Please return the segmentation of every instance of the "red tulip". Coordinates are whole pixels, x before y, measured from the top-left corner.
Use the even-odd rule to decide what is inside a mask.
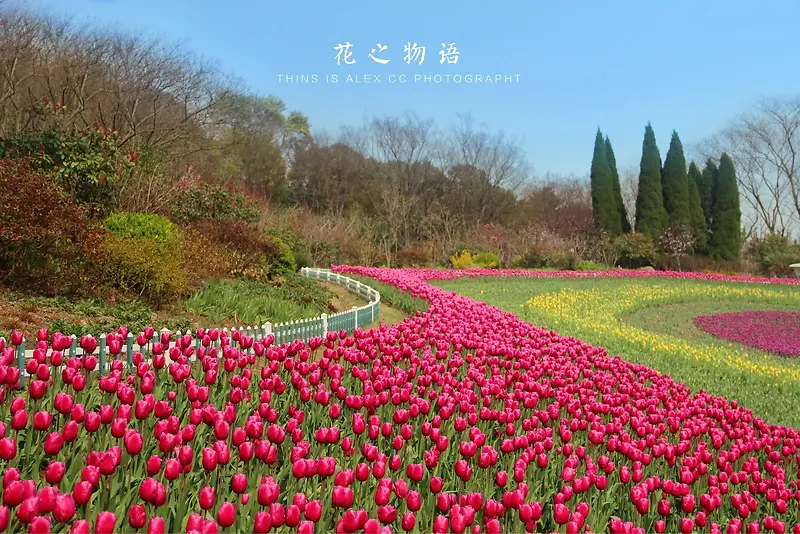
[[[8,462],[9,461],[16,457],[17,451],[16,441],[11,438],[4,438],[0,440],[0,458]]]
[[[173,480],[177,479],[182,470],[181,464],[176,458],[171,458],[166,461],[164,472],[164,477],[168,480]]]
[[[240,473],[235,473],[232,478],[232,488],[234,492],[238,494],[244,494],[247,490],[247,478],[244,474]]]
[[[76,504],[80,505],[84,505],[88,502],[92,495],[93,487],[91,483],[87,481],[82,481],[75,484],[72,492],[73,498]]]
[[[253,530],[256,534],[265,534],[270,531],[271,525],[271,518],[267,512],[261,511],[256,513],[254,521],[254,525]]]
[[[58,492],[54,487],[46,486],[39,490],[37,497],[38,502],[37,506],[39,513],[48,514],[53,511],[56,504],[56,499]]]
[[[349,508],[352,506],[354,498],[353,490],[348,487],[335,486],[333,490],[332,495],[332,504],[337,507],[342,508]]]
[[[147,529],[147,534],[164,534],[166,527],[165,523],[164,518],[157,516],[151,518],[148,524]]]
[[[307,501],[304,512],[304,516],[310,521],[314,523],[318,523],[321,519],[322,507],[322,503],[318,500]]]
[[[211,448],[202,448],[202,464],[203,468],[207,471],[211,471],[215,469],[217,465],[217,453]]]
[[[70,530],[70,534],[88,534],[90,531],[90,526],[87,520],[76,520],[72,525]]]
[[[220,507],[217,514],[217,522],[222,526],[226,528],[231,526],[234,522],[236,517],[236,509],[234,504],[229,502],[224,502]]]
[[[14,331],[11,333],[10,340],[12,345],[17,346],[21,345],[22,342],[24,337],[22,332],[18,331]]]
[[[565,505],[561,504],[556,504],[553,511],[553,518],[556,523],[560,525],[565,525],[569,521],[570,511]]]
[[[94,534],[113,534],[116,523],[116,515],[111,512],[100,512],[97,517],[94,528]]]
[[[134,504],[129,508],[128,515],[128,520],[129,524],[133,529],[138,530],[144,527],[147,520],[147,516],[145,506],[140,504]]]
[[[55,499],[55,505],[52,511],[54,517],[58,522],[63,523],[70,521],[74,517],[76,510],[75,502],[71,494],[60,494]]]
[[[35,497],[27,497],[16,510],[16,517],[24,524],[29,524],[36,517],[39,512],[38,507],[38,499]]]
[[[207,486],[201,488],[198,498],[201,509],[208,510],[214,507],[215,497],[215,492],[214,488]]]
[[[52,432],[47,435],[44,442],[43,447],[44,452],[49,456],[57,455],[64,443],[64,439],[61,433],[56,432]]]
[[[5,488],[3,492],[3,503],[7,506],[12,508],[15,507],[21,503],[25,497],[24,492],[24,486],[21,481],[16,480],[9,483]]]
[[[39,516],[33,519],[28,530],[28,534],[49,534],[51,531],[51,522],[49,517]]]

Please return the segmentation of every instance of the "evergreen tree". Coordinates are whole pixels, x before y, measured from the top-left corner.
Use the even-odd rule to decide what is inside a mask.
[[[669,149],[664,164],[662,175],[662,190],[664,206],[669,216],[669,227],[674,229],[683,228],[687,229],[691,227],[687,171],[685,158],[680,140],[677,133],[673,131]]]
[[[649,236],[655,240],[659,238],[667,221],[667,216],[663,202],[661,176],[661,160],[655,138],[654,132],[649,122],[645,130],[636,205],[636,231]]]
[[[718,168],[712,159],[708,158],[705,167],[702,172],[701,178],[698,182],[698,187],[702,206],[706,221],[706,227],[710,232],[712,225],[712,216],[713,200],[715,193],[715,189],[718,178]]]
[[[609,138],[606,135],[605,140],[605,147],[611,174],[613,191],[617,206],[621,219],[621,229],[623,233],[629,233],[631,229],[621,192],[620,180],[615,157]]]
[[[694,162],[691,162],[688,172],[689,206],[692,233],[695,240],[694,248],[696,252],[705,254],[708,243],[708,234],[705,215],[702,205],[699,186],[702,179],[701,172]]]
[[[601,131],[597,130],[590,176],[593,217],[598,228],[613,236],[619,235],[622,228],[620,214],[614,196],[612,177],[606,152],[606,146]]]
[[[725,152],[721,157],[717,181],[714,193],[712,212],[712,228],[709,249],[711,256],[718,259],[731,260],[739,259],[741,247],[741,216],[738,187],[733,161]]]

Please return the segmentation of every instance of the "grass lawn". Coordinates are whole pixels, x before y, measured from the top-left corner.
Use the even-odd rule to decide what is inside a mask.
[[[239,280],[210,281],[205,291],[194,294],[186,300],[156,311],[141,301],[107,302],[100,299],[84,299],[74,300],[63,297],[46,297],[26,295],[0,289],[0,337],[8,338],[11,331],[21,330],[30,338],[37,329],[43,327],[68,335],[99,334],[115,330],[125,324],[132,332],[139,332],[146,326],[169,329],[173,331],[201,327],[236,327],[270,322],[277,323],[318,316],[322,313],[334,313],[366,304],[365,300],[334,284],[325,284],[298,275],[273,284]],[[410,313],[393,306],[390,296],[382,302],[380,316],[369,328],[385,323],[390,324],[401,322]],[[386,285],[387,290],[397,290]]]
[[[434,282],[441,287],[512,312],[532,323],[606,348],[611,355],[617,354],[629,361],[646,365],[685,383],[695,390],[703,389],[742,403],[770,423],[800,426],[800,360],[767,353],[715,338],[697,329],[692,322],[694,316],[748,310],[800,310],[800,288],[792,286],[662,279],[554,279],[484,278]]]
[[[337,310],[345,310],[357,306],[363,306],[366,302],[361,298],[351,293],[341,286],[325,282],[319,283],[335,296],[331,303]],[[389,324],[400,323],[408,315],[404,312],[385,302],[381,302],[380,311],[379,315],[374,322],[362,328],[366,330],[377,327],[382,323]]]

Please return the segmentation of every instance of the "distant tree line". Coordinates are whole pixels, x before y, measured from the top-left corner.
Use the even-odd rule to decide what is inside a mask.
[[[677,132],[673,132],[666,158],[662,164],[653,129],[649,123],[645,130],[638,180],[634,217],[630,220],[622,197],[619,174],[610,140],[598,130],[595,140],[590,176],[593,218],[598,229],[610,236],[614,237],[634,231],[647,237],[668,251],[677,247],[693,253],[721,260],[735,260],[739,258],[743,242],[738,184],[733,159],[726,153],[721,154],[718,165],[709,157],[702,172],[693,161],[687,166],[683,148]]]

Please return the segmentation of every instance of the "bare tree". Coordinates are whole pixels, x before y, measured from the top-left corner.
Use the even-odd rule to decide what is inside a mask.
[[[800,116],[800,96],[781,100],[763,100],[751,111],[739,117],[719,133],[698,145],[697,152],[705,158],[717,159],[722,152],[726,152],[734,159],[740,189],[749,209],[742,211],[752,229],[787,235],[800,220]]]
[[[231,91],[232,81],[221,75],[214,66],[185,51],[179,44],[172,45],[137,35],[91,30],[67,20],[54,19],[34,13],[0,6],[0,105],[3,111],[0,121],[0,137],[25,131],[51,129],[55,120],[61,121],[65,127],[89,127],[95,125],[117,131],[118,144],[169,150],[179,158],[215,146],[208,134],[223,117],[218,111]],[[62,112],[56,117],[42,112],[50,104],[55,104]]]
[[[467,216],[473,216],[473,221],[486,222],[496,220],[502,213],[514,206],[516,200],[512,193],[517,193],[528,178],[529,169],[522,150],[518,143],[501,132],[491,133],[485,125],[476,128],[471,115],[459,115],[457,121],[450,129],[444,144],[442,159],[453,187],[461,190],[463,200],[467,204],[462,206],[462,212]],[[502,192],[511,192],[511,196]]]

